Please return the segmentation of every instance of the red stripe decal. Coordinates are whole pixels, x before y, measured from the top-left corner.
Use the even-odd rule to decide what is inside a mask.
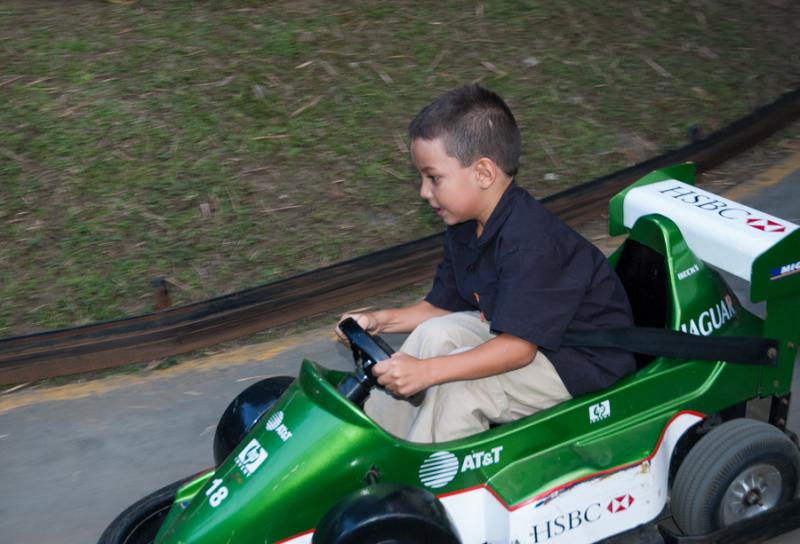
[[[314,532],[314,529],[310,529],[305,531],[286,538],[276,542],[275,544],[283,544],[289,542],[293,540]]]

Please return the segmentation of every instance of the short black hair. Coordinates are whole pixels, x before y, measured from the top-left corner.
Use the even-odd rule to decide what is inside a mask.
[[[481,157],[489,157],[511,178],[518,172],[520,149],[520,133],[511,110],[499,95],[476,84],[471,84],[456,88],[440,96],[418,113],[409,125],[409,136],[412,142],[416,139],[432,140],[441,137],[446,152],[451,156],[458,159],[462,166],[468,166]]]

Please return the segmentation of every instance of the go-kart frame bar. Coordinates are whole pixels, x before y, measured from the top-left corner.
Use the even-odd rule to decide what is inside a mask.
[[[155,360],[207,347],[317,314],[430,278],[440,257],[442,234],[437,234],[303,274],[216,298],[146,314],[71,328],[0,339],[0,384],[13,384]],[[706,171],[750,148],[800,117],[800,91],[799,87],[713,134],[657,157],[544,198],[544,205],[574,227],[603,213],[610,197],[635,180],[658,168],[690,161],[695,163],[699,172]]]
[[[791,531],[800,527],[800,499],[795,499],[778,508],[751,518],[745,519],[714,532],[706,535],[686,536],[678,534],[663,524],[659,529],[665,544],[746,544],[763,541]]]

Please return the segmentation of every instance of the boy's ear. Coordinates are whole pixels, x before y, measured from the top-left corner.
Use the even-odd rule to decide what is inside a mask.
[[[482,157],[474,163],[474,169],[479,185],[482,189],[487,189],[491,187],[498,178],[498,166],[494,161],[486,157]]]

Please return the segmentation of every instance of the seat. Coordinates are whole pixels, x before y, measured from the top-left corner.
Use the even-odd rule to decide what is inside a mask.
[[[629,238],[625,243],[616,265],[616,271],[630,300],[635,326],[664,328],[671,320],[671,305],[668,298],[668,277],[664,256],[647,246]],[[641,369],[652,361],[656,357],[648,355],[635,354],[637,369]]]

